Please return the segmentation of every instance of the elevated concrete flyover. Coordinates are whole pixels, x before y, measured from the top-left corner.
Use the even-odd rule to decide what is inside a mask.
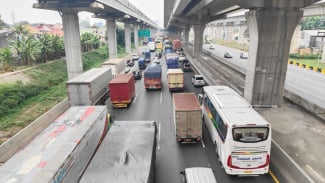
[[[81,54],[80,32],[79,27],[78,12],[85,11],[93,13],[95,18],[102,18],[106,20],[108,42],[109,56],[111,58],[117,57],[116,23],[117,20],[125,23],[125,38],[126,52],[131,53],[131,35],[130,24],[134,24],[134,31],[138,31],[139,27],[154,30],[160,27],[148,17],[145,15],[127,0],[39,0],[33,4],[33,8],[53,10],[59,12],[62,18],[64,33],[64,37],[68,74],[69,79],[71,79],[83,72],[83,68]],[[138,34],[135,34],[135,44],[137,48],[139,43]]]
[[[185,42],[188,41],[188,33],[191,27],[194,29],[194,38],[193,55],[200,55],[202,52],[203,34],[206,24],[212,21],[225,18],[227,14],[243,9],[249,9],[245,16],[248,26],[250,38],[249,59],[246,75],[245,83],[244,96],[252,105],[264,107],[281,106],[283,102],[284,86],[287,68],[287,62],[289,55],[290,43],[295,28],[302,18],[304,13],[302,9],[319,1],[319,0],[220,0],[180,0],[174,1],[170,0],[166,0],[165,5],[165,25],[167,29],[176,30],[177,35],[181,35],[182,30]],[[171,8],[169,3],[174,4]]]

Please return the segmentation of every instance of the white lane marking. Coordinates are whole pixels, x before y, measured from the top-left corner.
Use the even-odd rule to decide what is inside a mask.
[[[159,122],[158,127],[158,143],[157,148],[159,151],[160,147],[160,143],[159,145],[161,134],[160,136],[161,132],[161,125]]]
[[[204,145],[203,139],[201,139],[201,143],[203,148],[205,148],[205,143]]]
[[[162,92],[161,90],[160,97],[160,103],[162,103]]]
[[[135,97],[133,103],[135,103],[139,93],[137,92]]]

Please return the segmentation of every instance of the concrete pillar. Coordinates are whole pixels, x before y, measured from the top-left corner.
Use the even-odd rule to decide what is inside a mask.
[[[246,13],[246,18],[248,25],[250,34],[249,61],[247,63],[247,67],[245,83],[244,96],[252,105],[263,106],[281,105],[283,101],[283,93],[287,67],[291,39],[293,32],[303,15],[303,11],[294,9],[274,8],[262,9],[252,10]]]
[[[62,11],[62,18],[64,33],[64,42],[66,57],[67,68],[68,74],[68,78],[69,80],[83,73],[83,67],[81,49],[80,34],[78,16],[77,12],[70,11],[66,10],[67,11]]]
[[[300,50],[298,50],[299,46],[299,42],[301,35],[301,24],[299,23],[296,27],[294,32],[292,38],[290,46],[290,53],[296,53]]]
[[[226,23],[225,28],[225,40],[228,41],[232,41],[233,39],[233,31],[234,27],[233,24],[229,23]]]
[[[107,41],[109,53],[109,58],[117,58],[117,45],[116,28],[116,22],[114,18],[108,18],[106,21],[107,31],[107,35],[108,39]]]
[[[247,25],[242,24],[238,26],[239,31],[238,34],[238,43],[241,44],[247,44],[247,40],[248,41],[244,34],[245,34],[245,32],[247,29],[248,28]]]
[[[193,54],[194,56],[198,55],[202,53],[203,36],[203,33],[206,25],[204,24],[195,24],[193,25],[194,35],[194,39]]]
[[[223,25],[221,24],[217,24],[216,31],[216,39],[219,40],[223,40]]]
[[[139,47],[139,41],[138,32],[139,28],[138,24],[134,24],[134,40],[135,48],[138,49]]]
[[[125,47],[126,53],[131,53],[131,34],[130,25],[129,23],[125,23],[124,25],[125,33]]]

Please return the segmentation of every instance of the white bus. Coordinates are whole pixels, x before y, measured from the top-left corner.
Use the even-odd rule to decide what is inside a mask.
[[[247,101],[232,89],[226,86],[205,86],[203,89],[203,95],[199,95],[199,98],[202,99],[202,107],[204,119],[212,140],[213,141],[218,158],[227,174],[236,175],[256,175],[268,173],[270,161],[271,139],[271,125],[258,113],[257,113]]]

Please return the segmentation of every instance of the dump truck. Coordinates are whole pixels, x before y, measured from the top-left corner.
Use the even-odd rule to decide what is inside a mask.
[[[161,79],[162,71],[161,65],[154,63],[152,63],[145,69],[144,74],[144,85],[146,89],[161,89],[162,85]]]
[[[129,104],[131,104],[132,100],[135,95],[135,82],[133,74],[118,74],[116,77],[109,82],[110,98],[113,107],[118,108],[124,108],[128,107]]]
[[[80,176],[85,170],[87,166],[100,144],[103,140],[108,130],[108,123],[106,106],[73,106],[55,120],[28,144],[14,155],[1,166],[0,167],[0,183],[11,182],[23,182],[27,183],[46,182],[69,183],[74,182],[78,182]]]
[[[168,83],[168,87],[170,91],[173,90],[183,90],[184,88],[184,74],[182,70],[180,69],[168,69],[167,74]]]
[[[71,106],[94,105],[104,105],[109,96],[109,91],[108,84],[112,79],[112,75],[111,68],[94,68],[90,70],[68,81],[67,81],[66,85],[68,98]]]
[[[87,168],[80,180],[80,183],[99,182],[122,183],[155,183],[155,166],[157,143],[157,129],[155,121],[114,121],[110,129]]]
[[[173,110],[175,130],[176,136],[176,140],[179,142],[193,142],[200,141],[202,138],[202,111],[199,102],[194,93],[174,93],[173,96]]]
[[[114,59],[109,59],[109,60],[102,63],[102,67],[107,68],[105,67],[111,68],[113,77],[114,77],[118,74],[124,71],[125,67],[126,63],[125,65],[126,61],[122,58],[112,58]]]

